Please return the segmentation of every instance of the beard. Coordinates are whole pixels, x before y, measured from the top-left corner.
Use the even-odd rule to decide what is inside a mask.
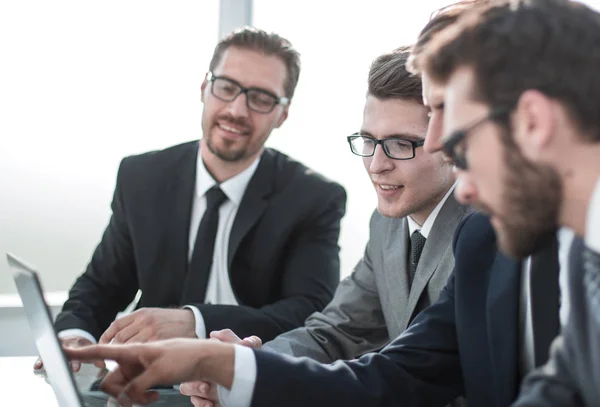
[[[236,118],[230,115],[224,115],[217,118],[209,129],[210,130],[204,132],[206,140],[206,144],[209,151],[221,160],[227,162],[237,162],[245,159],[257,152],[252,150],[251,146],[253,135],[252,125],[242,118]],[[243,137],[248,138],[241,143],[230,140],[220,138],[220,144],[217,140],[218,136],[214,135],[213,131],[217,130],[219,122],[229,123],[235,126],[246,129],[247,134]],[[242,144],[237,146],[235,144]]]
[[[500,250],[511,257],[522,258],[528,256],[555,239],[561,202],[562,188],[560,177],[554,169],[547,165],[533,163],[524,156],[512,141],[508,139],[504,151],[504,159],[507,170],[504,180],[504,189],[502,199],[503,214],[495,216],[494,227],[496,231]]]

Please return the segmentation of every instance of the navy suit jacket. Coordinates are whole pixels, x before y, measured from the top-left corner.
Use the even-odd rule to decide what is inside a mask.
[[[345,362],[340,361],[330,365],[322,365],[306,358],[293,358],[269,352],[255,351],[257,363],[257,380],[253,396],[253,405],[320,406],[443,406],[459,396],[466,396],[469,406],[505,406],[516,398],[520,381],[518,357],[519,341],[519,306],[521,262],[503,255],[497,250],[495,234],[487,217],[474,213],[459,225],[454,240],[455,268],[437,302],[419,314],[405,332],[379,353],[365,355],[357,361]]]

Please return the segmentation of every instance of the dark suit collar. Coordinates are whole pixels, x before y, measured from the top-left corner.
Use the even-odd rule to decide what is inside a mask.
[[[248,185],[237,212],[231,232],[228,251],[228,269],[230,269],[235,254],[242,240],[259,219],[266,208],[268,203],[267,199],[274,187],[275,161],[275,154],[272,150],[265,149],[257,168]]]
[[[169,272],[175,282],[172,286],[177,291],[172,293],[173,301],[178,303],[181,298],[181,292],[188,267],[189,243],[191,212],[195,188],[199,141],[181,146],[179,154],[175,156],[172,163],[165,173],[167,179],[166,188],[159,198],[163,201],[161,210],[165,215],[166,228],[167,232],[164,243],[167,247]]]
[[[508,405],[516,395],[519,383],[518,365],[519,357],[519,310],[520,280],[522,263],[516,259],[508,257],[498,251],[489,278],[487,302],[487,327],[492,371],[494,375],[494,383],[497,405]]]

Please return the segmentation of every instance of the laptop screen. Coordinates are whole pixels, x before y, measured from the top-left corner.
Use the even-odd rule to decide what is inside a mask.
[[[81,407],[82,403],[76,388],[69,364],[63,352],[53,326],[50,312],[44,299],[41,284],[37,274],[33,269],[12,255],[7,254],[8,263],[21,298],[26,315],[33,334],[38,351],[43,361],[47,376],[60,406],[73,407]]]

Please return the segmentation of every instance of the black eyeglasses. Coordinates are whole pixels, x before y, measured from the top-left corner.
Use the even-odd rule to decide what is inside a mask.
[[[415,148],[423,146],[425,140],[413,141],[398,137],[391,137],[379,140],[373,137],[356,133],[347,137],[352,153],[362,157],[369,157],[374,155],[376,146],[380,144],[387,157],[397,160],[407,160],[415,157]]]
[[[237,82],[228,78],[216,76],[209,71],[207,80],[212,83],[211,92],[216,98],[226,102],[233,102],[240,94],[245,93],[246,97],[246,104],[248,108],[258,113],[267,114],[273,111],[276,105],[280,104],[284,106],[289,104],[289,98],[283,97],[279,97],[266,90],[259,88],[245,88]]]
[[[486,116],[470,125],[466,128],[457,130],[450,134],[443,142],[443,151],[453,162],[456,167],[462,170],[466,170],[468,167],[466,156],[466,149],[464,140],[468,133],[487,121],[496,121],[502,119],[506,119],[510,113],[511,109],[507,107],[503,107],[494,109]]]

